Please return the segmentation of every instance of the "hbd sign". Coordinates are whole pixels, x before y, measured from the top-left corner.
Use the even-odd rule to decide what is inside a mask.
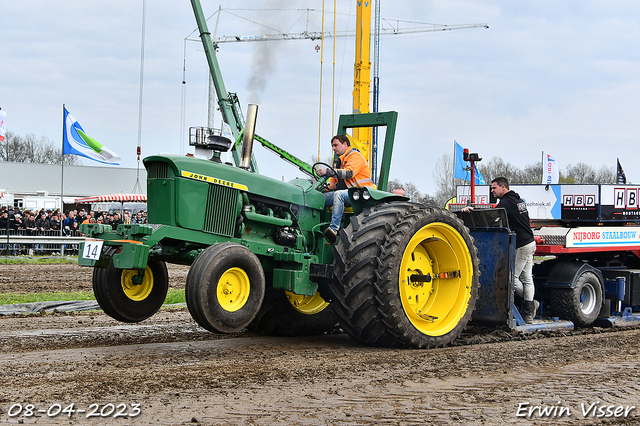
[[[614,209],[638,209],[638,193],[639,189],[637,187],[635,188],[623,187],[625,188],[614,188]]]
[[[476,199],[475,204],[488,204],[489,202],[489,197],[484,195],[476,195]],[[458,203],[463,204],[467,204],[468,200],[469,202],[470,196],[468,195],[461,195],[459,196],[458,197]]]
[[[570,194],[572,195],[566,194],[568,195],[563,195],[563,205],[566,207],[593,207],[596,203],[596,199],[595,195],[580,195]]]

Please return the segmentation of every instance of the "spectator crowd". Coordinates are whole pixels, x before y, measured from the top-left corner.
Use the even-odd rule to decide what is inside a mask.
[[[86,211],[85,209],[60,211],[60,209],[21,210],[12,206],[5,206],[0,208],[0,233],[6,234],[8,230],[11,234],[32,235],[50,235],[62,232],[68,236],[76,236],[80,224],[87,223],[102,223],[111,226],[115,230],[119,224],[147,223],[147,215],[146,211],[141,210],[134,214],[127,210],[111,212],[103,212],[99,209]]]

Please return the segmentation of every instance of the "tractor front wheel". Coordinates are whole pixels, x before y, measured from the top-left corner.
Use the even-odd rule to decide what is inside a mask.
[[[256,255],[242,245],[227,242],[215,244],[204,250],[196,259],[190,269],[186,279],[185,294],[188,309],[195,321],[204,328],[212,332],[229,333],[238,331],[248,326],[257,314],[263,302],[265,291],[265,279],[263,270],[260,262]]]
[[[115,269],[112,260],[106,268],[94,268],[93,277],[93,289],[97,302],[106,314],[119,321],[132,323],[142,321],[150,317],[157,312],[164,302],[168,291],[168,275],[166,264],[161,261],[153,261],[149,262],[141,278],[138,270]]]

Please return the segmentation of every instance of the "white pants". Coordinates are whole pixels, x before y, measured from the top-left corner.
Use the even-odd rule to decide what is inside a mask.
[[[536,250],[536,244],[535,241],[516,249],[515,264],[515,274],[514,287],[516,294],[526,301],[533,301],[535,290],[532,272],[533,260],[533,256]]]

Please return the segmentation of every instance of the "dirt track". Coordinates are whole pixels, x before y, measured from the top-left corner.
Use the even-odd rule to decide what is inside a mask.
[[[431,350],[397,350],[360,347],[341,334],[304,338],[270,338],[245,332],[222,336],[206,332],[192,321],[186,309],[163,311],[141,324],[119,324],[101,313],[88,313],[0,317],[0,423],[49,424],[187,425],[198,424],[267,425],[274,424],[313,425],[393,425],[640,424],[640,328],[621,331],[592,330],[570,333],[547,333],[526,337],[500,330],[492,332],[471,330],[460,339],[460,346]],[[0,292],[31,289],[90,289],[90,270],[73,266],[15,268],[0,264]],[[99,417],[87,419],[88,412],[54,416],[47,415],[75,402],[74,409],[95,409]],[[183,286],[187,268],[170,268],[173,287]],[[27,403],[43,411],[32,417],[25,415]],[[141,412],[136,417],[115,417],[116,412],[137,413],[135,403]],[[581,412],[596,405],[586,418]],[[550,415],[539,415],[542,409],[550,410]],[[612,414],[622,415],[606,417],[608,405]]]
[[[85,291],[92,291],[92,268],[79,267],[73,264],[41,265],[36,266],[12,264],[2,264],[0,259],[0,293],[37,293],[62,291],[66,292]],[[188,266],[170,265],[170,287],[183,289],[188,271]]]

